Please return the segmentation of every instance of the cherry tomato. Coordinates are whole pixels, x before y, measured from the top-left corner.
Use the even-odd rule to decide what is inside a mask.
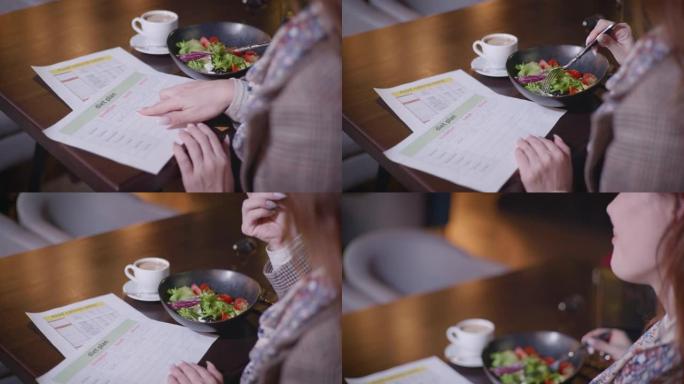
[[[543,357],[542,360],[545,364],[549,366],[553,364],[555,360],[553,357],[550,357],[546,356],[548,357]]]
[[[534,348],[530,346],[528,346],[524,348],[525,353],[529,356],[538,356],[538,354]]]
[[[584,73],[581,80],[584,85],[590,86],[596,83],[598,81],[597,80],[596,76],[591,73]]]
[[[200,295],[202,291],[197,285],[193,283],[191,286],[191,291],[192,289],[193,294],[198,295]]]
[[[557,67],[561,65],[554,59],[550,59],[548,62],[549,65],[553,67]]]
[[[518,358],[523,359],[527,357],[528,355],[523,348],[517,347],[514,350],[514,352]]]
[[[559,364],[559,371],[560,373],[565,375],[566,373],[566,371],[570,371],[574,368],[573,367],[569,362],[565,361],[564,361]]]
[[[542,70],[544,70],[550,68],[550,67],[549,63],[542,59],[542,60],[539,61],[539,64]]]
[[[216,296],[218,296],[218,299],[228,304],[230,304],[233,302],[233,298],[229,295],[225,294],[220,294]]]
[[[576,79],[580,79],[582,76],[581,72],[580,72],[576,70],[570,69],[566,72],[571,76]]]
[[[225,320],[229,318],[229,315],[227,313],[223,312],[221,314],[221,320]]]
[[[204,36],[200,38],[200,42],[203,47],[206,48],[210,45],[210,41],[205,37]]]
[[[569,95],[574,95],[578,93],[580,91],[577,88],[573,87],[569,87]]]
[[[210,43],[218,43],[219,41],[218,37],[216,36],[212,36],[208,39]]]
[[[235,72],[239,71],[239,67],[235,64],[231,64],[231,72]]]
[[[245,310],[248,306],[248,302],[243,298],[237,298],[234,300],[234,304],[233,304],[236,310],[240,311]]]

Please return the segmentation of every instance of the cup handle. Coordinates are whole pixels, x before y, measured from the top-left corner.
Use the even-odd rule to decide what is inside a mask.
[[[474,42],[472,46],[473,50],[478,56],[483,57],[484,57],[484,53],[482,49],[482,41],[480,40],[478,40]]]
[[[446,336],[448,340],[452,343],[458,343],[458,339],[459,340],[455,331],[454,327],[449,327],[446,331]]]
[[[140,17],[136,17],[131,21],[131,25],[134,30],[140,34],[144,34],[142,27],[142,20]],[[139,27],[138,25],[139,23]]]
[[[128,271],[131,269],[133,269],[134,266],[132,264],[128,264],[124,269],[124,274],[131,280],[135,281],[136,279],[134,274]]]

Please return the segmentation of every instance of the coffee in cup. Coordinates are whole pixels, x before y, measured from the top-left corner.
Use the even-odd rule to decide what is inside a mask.
[[[454,326],[448,328],[446,332],[447,339],[453,344],[457,345],[460,354],[467,356],[479,356],[488,343],[493,339],[495,328],[494,324],[490,321],[485,319],[468,319],[460,322]]]
[[[154,257],[149,257],[137,260],[132,264],[128,264],[124,269],[125,276],[135,282],[140,293],[156,293],[161,280],[168,276],[170,271],[170,263],[165,259]]]
[[[514,35],[503,33],[496,33],[485,36],[481,40],[474,41],[473,46],[474,52],[487,61],[489,68],[498,69],[503,69],[509,56],[513,53],[517,51],[518,45],[518,39]]]
[[[165,10],[153,10],[145,13],[142,16],[134,18],[131,22],[132,28],[138,33],[144,36],[150,46],[165,46],[168,35],[178,27],[178,15],[173,12]]]

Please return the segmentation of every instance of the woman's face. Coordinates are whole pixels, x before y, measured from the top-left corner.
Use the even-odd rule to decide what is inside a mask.
[[[634,283],[656,286],[660,280],[657,268],[657,255],[658,247],[667,228],[674,218],[675,198],[671,195],[651,193],[620,193],[609,205],[607,210],[613,225],[613,254],[611,262],[611,267],[614,273],[622,280]]]

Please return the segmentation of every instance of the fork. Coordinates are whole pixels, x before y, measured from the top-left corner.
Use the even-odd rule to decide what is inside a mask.
[[[561,76],[565,70],[566,70],[578,60],[587,52],[593,47],[601,36],[611,31],[615,27],[616,23],[612,23],[603,30],[582,49],[572,60],[562,67],[558,67],[554,68],[548,73],[541,86],[541,89],[544,93],[549,94],[551,89],[552,84]]]

